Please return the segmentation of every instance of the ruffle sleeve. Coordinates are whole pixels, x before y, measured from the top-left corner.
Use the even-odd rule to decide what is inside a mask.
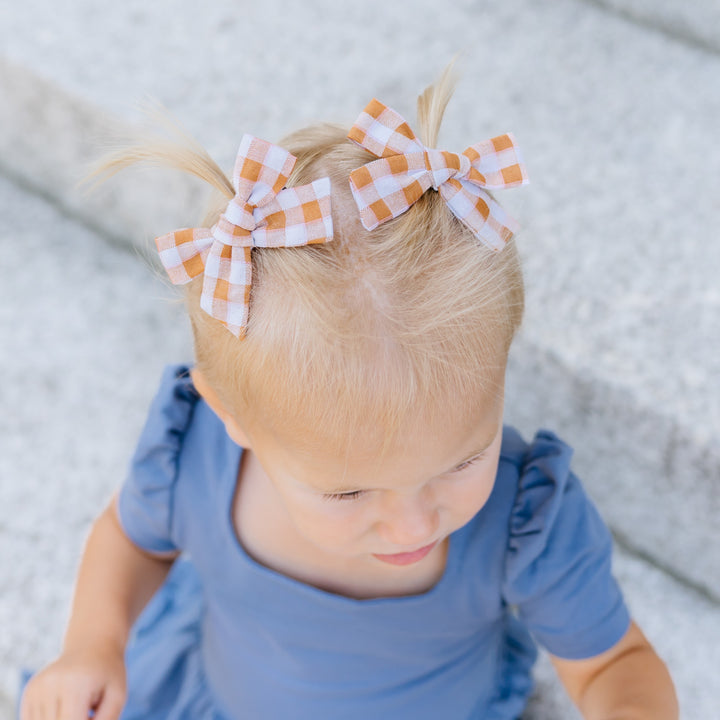
[[[612,540],[608,529],[570,468],[572,449],[548,431],[540,431],[528,449],[521,468],[518,489],[511,517],[503,594],[508,603],[515,606],[520,618],[540,643],[555,656],[570,659],[592,657],[612,647],[622,638],[629,626],[630,618],[619,588],[611,573]]]
[[[178,474],[178,464],[184,436],[191,421],[194,408],[199,396],[192,383],[188,367],[174,364],[164,371],[159,390],[152,403],[146,423],[142,432],[125,481],[120,490],[118,501],[118,508],[120,523],[130,540],[141,548],[150,552],[165,553],[179,550],[173,530],[173,502],[175,486]]]

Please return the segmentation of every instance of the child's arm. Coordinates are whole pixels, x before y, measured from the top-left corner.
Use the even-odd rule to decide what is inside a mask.
[[[569,660],[551,657],[552,662],[564,686],[586,720],[677,720],[679,711],[673,684],[667,669],[637,626],[633,622],[626,635],[611,649],[595,657],[582,660]]]
[[[60,657],[30,680],[23,697],[21,709],[21,720],[51,719],[74,720],[87,720],[90,708],[96,711],[95,720],[114,720],[119,716],[125,700],[124,650],[131,626],[144,606],[166,577],[174,558],[153,556],[142,551],[127,538],[118,521],[116,498],[95,521],[88,538],[80,566],[69,625]]]

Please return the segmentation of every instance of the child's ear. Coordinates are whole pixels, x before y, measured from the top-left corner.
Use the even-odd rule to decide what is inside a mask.
[[[205,401],[224,424],[228,434],[238,445],[249,450],[250,444],[248,437],[231,414],[226,409],[215,392],[205,379],[202,373],[197,369],[191,369],[191,377],[195,388]]]

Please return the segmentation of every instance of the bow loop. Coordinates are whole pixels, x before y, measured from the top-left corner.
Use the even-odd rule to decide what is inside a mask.
[[[463,154],[470,162],[472,169],[470,177],[471,182],[488,189],[501,189],[524,185],[528,183],[526,171],[513,133],[508,133],[475,144],[466,149]]]
[[[373,99],[359,116],[349,132],[348,137],[377,157],[383,158],[395,155],[405,155],[426,151],[425,147],[416,136],[402,116],[376,99]]]
[[[255,247],[291,247],[326,242],[332,239],[332,225],[329,178],[323,178],[306,185],[290,188],[284,187],[297,159],[284,149],[247,134],[242,138],[233,173],[235,195],[213,227],[180,230],[155,239],[161,260],[173,284],[185,283],[204,272],[200,307],[221,322],[237,337],[243,336],[247,325],[249,300],[252,277],[251,249]]]
[[[295,157],[286,150],[248,134],[242,137],[233,172],[233,183],[239,203],[247,203],[253,206],[261,206],[272,200],[285,186],[295,164]]]
[[[367,106],[349,132],[348,137],[379,158],[350,173],[350,185],[364,227],[369,230],[403,213],[430,188],[439,192],[455,216],[471,229],[481,242],[494,250],[500,250],[517,229],[517,225],[488,194],[487,189],[498,189],[527,184],[527,175],[513,136],[508,134],[475,144],[460,154],[426,148],[398,113],[374,99]]]

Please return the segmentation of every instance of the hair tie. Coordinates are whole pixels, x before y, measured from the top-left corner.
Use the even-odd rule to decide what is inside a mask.
[[[252,247],[292,247],[329,241],[332,237],[332,222],[330,200],[330,180],[326,177],[306,185],[290,188],[284,187],[296,161],[295,157],[280,147],[246,134],[242,138],[233,173],[234,196],[216,224],[211,228],[184,229],[158,237],[156,243],[161,261],[173,284],[184,284],[204,271],[200,305],[203,310],[221,322],[237,337],[243,336],[247,325],[252,270],[251,253]]]
[[[367,106],[349,132],[349,138],[379,158],[350,173],[351,190],[360,212],[361,222],[366,229],[372,230],[382,223],[403,213],[431,187],[438,191],[454,215],[466,225],[482,243],[497,251],[501,250],[517,229],[517,224],[490,196],[486,190],[513,187],[529,182],[513,136],[506,134],[470,146],[461,155],[428,148],[419,140],[402,116],[374,98]]]

